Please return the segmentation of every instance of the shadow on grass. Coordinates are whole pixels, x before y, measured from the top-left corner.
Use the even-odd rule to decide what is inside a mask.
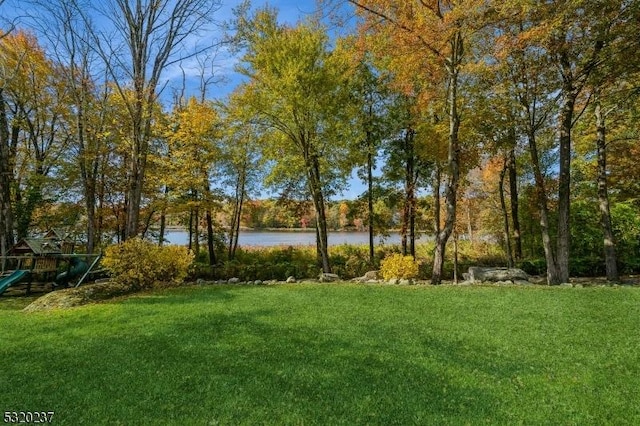
[[[90,337],[69,337],[67,344],[18,345],[2,352],[12,365],[12,373],[0,373],[3,383],[11,379],[15,386],[5,395],[6,409],[17,410],[55,409],[62,424],[109,423],[143,424],[148,422],[194,424],[399,424],[470,423],[506,421],[499,411],[500,397],[490,385],[491,381],[508,380],[520,370],[539,367],[495,353],[487,355],[487,348],[470,346],[460,339],[429,335],[425,330],[401,333],[383,323],[362,328],[358,326],[315,323],[294,310],[286,319],[280,309],[253,309],[241,312],[221,312],[206,308],[181,316],[180,305],[196,303],[173,293],[171,298],[135,297],[126,302],[135,305],[167,304],[176,314],[143,324],[132,321],[129,327],[106,328]],[[206,293],[202,298],[213,303],[228,301],[234,297],[235,288]]]

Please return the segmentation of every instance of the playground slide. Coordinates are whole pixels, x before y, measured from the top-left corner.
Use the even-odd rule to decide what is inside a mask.
[[[29,274],[29,270],[15,270],[11,275],[1,278],[0,279],[0,294],[2,294],[7,288],[13,284],[17,283],[23,279],[23,278]]]

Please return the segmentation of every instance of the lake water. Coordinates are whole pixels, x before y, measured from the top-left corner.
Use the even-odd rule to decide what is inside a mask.
[[[239,246],[277,246],[281,245],[288,246],[316,245],[316,235],[314,231],[241,231],[239,235]],[[330,232],[328,236],[328,242],[330,246],[345,244],[368,244],[369,238],[368,232],[348,232]],[[170,244],[183,245],[188,245],[188,233],[184,231],[170,231],[165,235]],[[375,243],[397,244],[401,242],[399,233],[392,233],[386,238],[375,236]]]

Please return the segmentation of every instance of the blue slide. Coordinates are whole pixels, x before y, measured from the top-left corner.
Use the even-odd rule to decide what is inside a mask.
[[[11,285],[19,282],[29,274],[29,270],[15,270],[11,275],[1,278],[0,279],[0,295]]]

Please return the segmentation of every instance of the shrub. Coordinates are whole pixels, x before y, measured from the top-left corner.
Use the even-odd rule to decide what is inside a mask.
[[[177,246],[169,246],[161,247],[139,238],[134,238],[120,244],[107,247],[102,263],[103,267],[107,269],[115,280],[134,289],[150,288],[161,282],[180,282],[186,278],[189,268],[193,261],[193,255],[185,247]]]
[[[410,256],[404,256],[401,254],[393,254],[388,256],[381,261],[380,273],[385,280],[398,279],[413,279],[417,277],[419,272],[419,267],[417,262]]]

